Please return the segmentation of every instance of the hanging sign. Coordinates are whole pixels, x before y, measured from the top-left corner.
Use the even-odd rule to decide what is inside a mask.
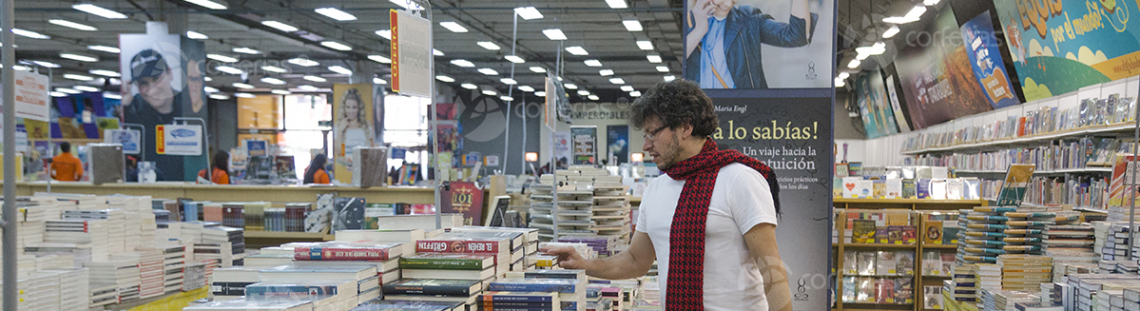
[[[14,74],[15,85],[16,117],[44,121],[49,121],[49,95],[47,90],[47,86],[49,82],[47,76],[31,72],[15,71]]]
[[[203,147],[202,136],[202,127],[199,125],[156,125],[156,146],[158,154],[181,155],[197,156],[202,154]]]
[[[390,11],[392,87],[393,91],[406,95],[429,97],[433,80],[430,64],[433,57],[431,45],[432,35],[431,22],[407,12],[394,9]]]

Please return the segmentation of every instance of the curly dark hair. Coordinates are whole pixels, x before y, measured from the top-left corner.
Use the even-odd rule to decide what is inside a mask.
[[[717,129],[719,122],[712,101],[700,88],[697,84],[686,80],[678,79],[672,81],[658,84],[646,91],[644,95],[633,102],[629,109],[629,122],[637,129],[644,129],[645,122],[652,117],[658,118],[664,127],[675,128],[688,124],[693,127],[692,136],[704,138],[713,134]]]

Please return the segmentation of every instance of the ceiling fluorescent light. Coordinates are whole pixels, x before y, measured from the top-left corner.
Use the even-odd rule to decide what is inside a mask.
[[[219,92],[219,90],[213,87],[207,86],[206,85],[203,89],[205,92],[210,93],[214,93]]]
[[[544,97],[546,96],[546,92],[544,91],[538,91],[534,92],[534,95],[538,97]]]
[[[10,31],[15,34],[21,36],[34,39],[49,39],[52,37],[45,35],[41,34],[37,32],[16,28],[14,28]]]
[[[298,89],[306,91],[316,91],[320,89],[316,87],[311,85],[301,85],[297,87]]]
[[[615,9],[624,9],[628,8],[628,6],[625,0],[605,0],[605,1],[610,8]]]
[[[857,47],[856,50],[859,55],[882,55],[885,51],[885,42],[879,41],[870,46],[861,47]]]
[[[607,69],[603,70],[600,70],[599,73],[602,76],[610,76],[614,74],[614,71],[612,70]]]
[[[254,98],[255,96],[255,95],[248,93],[240,92],[234,94],[235,97],[246,98]]]
[[[570,83],[566,83],[564,86],[564,88],[570,90],[574,90],[578,89],[578,86],[576,84]]]
[[[60,26],[79,30],[84,31],[97,31],[98,29],[92,26],[78,23],[65,20],[57,19],[51,19],[47,21],[52,24]]]
[[[513,85],[517,84],[517,81],[511,78],[504,78],[500,79],[501,82],[508,85]]]
[[[590,95],[590,92],[586,90],[580,90],[576,93],[581,96],[585,96]]]
[[[514,55],[508,55],[504,56],[504,58],[513,63],[519,64],[521,63],[525,63],[525,60],[518,56]]]
[[[209,9],[216,10],[226,10],[227,8],[225,5],[208,0],[183,0],[186,2],[198,5]]]
[[[574,55],[578,55],[580,56],[584,55],[588,55],[588,53],[583,47],[579,46],[570,46],[572,47],[567,47],[565,50],[570,53]]]
[[[857,59],[853,59],[848,65],[847,67],[851,69],[853,69],[857,68],[861,65],[861,61]]]
[[[589,60],[584,61],[585,65],[586,65],[589,67],[601,67],[602,65],[599,60],[593,59]]]
[[[545,68],[538,66],[533,66],[529,68],[532,72],[539,73],[546,73],[546,72]]]
[[[122,96],[118,94],[110,93],[105,93],[103,94],[104,98],[107,98],[121,100],[122,98]]]
[[[67,94],[62,92],[54,91],[53,91],[48,94],[52,97],[66,97],[69,95]]]
[[[213,80],[212,78],[207,76],[208,77],[203,77],[203,80],[207,82],[212,82]]]
[[[910,10],[904,17],[906,18],[913,19],[920,19],[923,14],[928,10],[925,6],[916,6]]]
[[[387,64],[391,64],[391,59],[387,57],[385,57],[381,55],[369,55],[368,58],[369,59],[379,63]]]
[[[320,43],[323,46],[340,51],[351,51],[353,47],[334,41],[324,41]]]
[[[543,16],[533,5],[528,7],[519,7],[514,9],[515,13],[517,14],[525,20],[541,19]]]
[[[673,75],[668,75],[663,77],[665,82],[669,82],[675,80],[676,77]]]
[[[291,93],[290,91],[286,90],[281,90],[273,89],[275,90],[271,90],[270,93],[280,95],[290,95]]]
[[[547,36],[549,40],[567,40],[567,38],[561,29],[555,28],[551,29],[547,29],[543,30],[543,34]]]
[[[864,60],[870,56],[871,55],[867,54],[857,53],[856,57],[854,58],[860,61]]]
[[[186,34],[188,38],[192,39],[201,40],[205,40],[210,38],[206,35],[198,32],[192,31],[187,31]]]
[[[319,65],[319,62],[313,61],[308,59],[300,58],[294,58],[287,60],[288,63],[304,67],[311,67]]]
[[[48,68],[59,68],[62,67],[58,64],[46,61],[43,61],[35,60],[31,62],[33,63],[40,66]]]
[[[521,91],[526,92],[534,92],[534,88],[529,86],[524,85],[516,87]]]
[[[512,101],[514,100],[513,97],[507,96],[503,95],[505,96],[500,96],[500,99],[504,101]]]
[[[622,22],[626,29],[631,32],[636,32],[643,31],[643,28],[641,24],[638,20],[623,20]]]
[[[239,60],[237,59],[229,56],[218,54],[208,54],[207,53],[206,58],[213,60],[215,60],[220,62],[231,63],[236,62]]]
[[[357,20],[357,17],[349,13],[336,8],[331,7],[315,8],[315,12],[338,21],[350,21]]]
[[[69,59],[82,62],[98,62],[99,60],[98,58],[93,56],[83,55],[71,53],[60,53],[60,57],[65,59]]]
[[[77,90],[88,92],[98,92],[101,90],[100,89],[90,86],[84,85],[81,85],[77,86],[72,87]]]
[[[382,85],[386,85],[387,83],[388,82],[378,77],[374,77],[373,79],[373,83],[375,84]]]
[[[445,75],[437,75],[435,78],[440,81],[448,83],[449,83],[456,81],[452,78]]]
[[[294,32],[298,30],[298,28],[278,21],[272,20],[264,21],[263,20],[262,24],[269,27],[285,32]]]
[[[229,96],[222,94],[210,94],[208,97],[212,99],[219,100],[228,100],[229,98]]]
[[[900,30],[897,25],[893,25],[885,31],[882,35],[882,38],[890,38],[896,35]]]
[[[662,58],[658,55],[647,55],[647,58],[649,62],[654,63],[660,63],[662,62]]]
[[[120,53],[121,51],[119,48],[115,47],[99,45],[91,45],[86,48],[92,50],[105,52],[112,53]]]
[[[850,75],[850,73],[846,72],[840,72],[837,76],[838,78],[846,80]]]
[[[306,75],[302,77],[304,78],[302,79],[313,82],[325,82],[328,80],[322,77],[310,75]]]
[[[124,19],[128,17],[121,13],[111,10],[107,9],[91,4],[77,4],[72,6],[72,8],[77,10],[109,19]]]
[[[482,90],[482,94],[490,96],[493,96],[497,94],[497,92],[493,90],[485,89],[486,90]]]
[[[620,87],[621,90],[626,92],[630,92],[634,90],[633,86],[625,85]]]
[[[641,50],[653,50],[653,46],[651,41],[645,40],[640,40],[636,42],[638,46]]]
[[[228,66],[218,66],[214,68],[217,70],[225,73],[239,75],[243,73],[243,71],[237,68],[232,67]]]
[[[242,89],[253,89],[254,87],[253,85],[245,83],[239,82],[237,82],[232,84],[234,87]]]
[[[440,25],[446,29],[447,29],[452,32],[457,33],[464,33],[468,32],[468,29],[456,22],[452,21],[443,21],[445,22],[440,22]]]
[[[445,54],[437,49],[433,49],[432,51],[434,56],[444,56]]]
[[[232,51],[236,53],[251,54],[255,55],[257,54],[261,54],[262,52],[257,50],[246,47],[237,47],[232,49]]]
[[[669,72],[670,69],[666,66],[657,66],[656,69],[657,71],[662,72]]]
[[[591,100],[595,101],[599,100],[599,97],[596,95],[590,95],[587,97]]]
[[[68,88],[56,88],[55,90],[58,92],[69,94],[79,94],[83,92],[74,89]]]
[[[844,80],[837,77],[834,80],[835,87],[839,88],[840,87],[845,87],[845,82]]]
[[[940,0],[924,0],[923,3],[924,6],[933,6],[938,4],[939,2],[940,4]]]
[[[629,93],[631,97],[639,97],[643,94],[639,91],[633,91]]]
[[[492,69],[488,68],[482,68],[477,71],[486,75],[498,75],[498,72]]]
[[[621,78],[612,78],[608,80],[613,84],[619,85],[624,84],[625,84],[625,81]]]
[[[496,44],[492,42],[488,41],[481,41],[477,42],[477,44],[485,49],[490,50],[499,50],[502,48]]]
[[[260,68],[268,72],[279,73],[285,73],[289,71],[285,69],[276,66],[266,65]]]
[[[386,39],[391,40],[391,31],[389,30],[377,30],[375,33],[379,36],[380,36]]]
[[[462,88],[470,90],[473,90],[478,88],[478,86],[470,83],[464,83],[460,85]]]
[[[260,79],[261,82],[274,85],[282,85],[286,84],[286,82],[280,79],[275,78],[271,77],[264,77]]]
[[[119,77],[122,75],[118,72],[110,70],[99,69],[95,69],[93,70],[89,70],[89,73],[101,76],[110,77]]]
[[[75,74],[64,74],[63,77],[67,79],[82,81],[90,81],[94,80],[94,78],[90,76]]]
[[[328,66],[328,70],[341,74],[347,75],[351,75],[352,71],[349,69],[342,66],[336,65],[332,66]]]
[[[450,61],[450,63],[456,66],[467,68],[473,67],[476,65],[471,62],[463,59],[455,59]]]

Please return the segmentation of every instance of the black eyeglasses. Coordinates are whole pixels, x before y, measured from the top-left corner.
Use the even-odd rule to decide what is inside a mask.
[[[654,130],[645,132],[648,133],[642,136],[646,140],[652,140],[656,134],[668,127],[667,125],[664,125]]]

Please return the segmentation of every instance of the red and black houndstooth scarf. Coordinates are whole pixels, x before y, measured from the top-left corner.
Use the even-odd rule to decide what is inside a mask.
[[[703,301],[703,274],[705,247],[706,222],[712,194],[719,171],[722,167],[732,163],[744,164],[760,172],[769,184],[777,213],[779,209],[778,184],[773,170],[765,164],[736,150],[718,150],[717,143],[708,138],[699,154],[663,170],[673,180],[686,180],[672,221],[670,240],[669,272],[667,278],[666,310],[704,310]]]

